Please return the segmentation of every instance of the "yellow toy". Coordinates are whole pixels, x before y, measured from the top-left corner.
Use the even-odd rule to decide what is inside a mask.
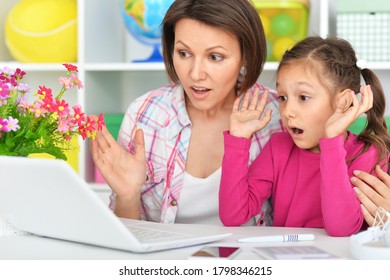
[[[307,36],[310,5],[310,0],[252,0],[254,5],[257,10],[262,21],[267,43],[267,61],[280,61],[284,53],[296,43],[303,39]]]
[[[12,55],[17,61],[26,63],[43,62],[48,63],[77,62],[77,5],[76,0],[21,0],[12,9],[8,15],[5,24],[5,34],[6,44]]]

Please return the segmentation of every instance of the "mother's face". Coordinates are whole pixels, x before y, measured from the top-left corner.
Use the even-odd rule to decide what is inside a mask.
[[[175,36],[173,60],[175,70],[192,105],[199,110],[209,110],[222,105],[227,101],[234,100],[237,80],[242,63],[241,49],[237,38],[233,35],[221,29],[207,25],[199,21],[188,19],[182,19],[177,22],[175,29]]]

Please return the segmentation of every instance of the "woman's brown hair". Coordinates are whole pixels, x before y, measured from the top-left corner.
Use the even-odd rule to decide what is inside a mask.
[[[162,47],[165,66],[170,80],[176,83],[180,83],[173,64],[173,55],[175,39],[175,26],[178,21],[183,18],[196,20],[210,26],[218,28],[232,34],[238,39],[246,69],[246,74],[240,86],[240,92],[246,92],[256,82],[262,71],[266,58],[266,42],[263,27],[258,13],[251,2],[247,0],[226,0],[222,1],[210,0],[175,0],[167,12],[162,23]]]

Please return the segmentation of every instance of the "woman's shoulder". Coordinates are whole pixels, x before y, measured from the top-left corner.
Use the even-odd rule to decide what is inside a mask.
[[[165,127],[181,114],[185,114],[185,106],[182,88],[181,86],[173,84],[168,84],[156,89],[152,90],[136,98],[129,106],[126,112],[126,116],[130,119],[133,119],[136,123],[143,124],[147,127],[157,129]]]
[[[256,83],[253,87],[253,88],[258,87],[260,90],[260,94],[264,93],[264,91],[268,90],[269,94],[268,93],[267,107],[277,109],[279,108],[279,103],[277,94],[275,90],[264,85],[259,83]]]
[[[276,97],[277,98],[276,90],[266,86],[262,84],[257,82],[257,83],[254,84],[252,88],[258,88],[260,89],[260,93],[262,93],[266,90],[268,90],[269,94],[272,98]]]
[[[184,104],[184,100],[181,86],[173,84],[168,84],[158,88],[150,91],[138,97],[133,101],[132,101],[128,107],[127,112],[131,114],[137,114],[141,113],[144,114],[148,114],[152,112],[160,113],[168,113],[172,110],[174,110],[181,105]]]

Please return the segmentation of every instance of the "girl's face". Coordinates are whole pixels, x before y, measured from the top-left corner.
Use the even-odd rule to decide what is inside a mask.
[[[279,97],[280,107],[280,113],[284,126],[290,134],[295,144],[300,148],[309,150],[313,152],[319,152],[319,139],[324,137],[325,133],[325,125],[330,116],[334,113],[335,108],[333,99],[324,86],[320,82],[318,78],[314,73],[310,73],[305,64],[297,62],[292,65],[289,64],[282,67],[279,71],[277,77],[277,93]]]
[[[175,29],[175,36],[173,62],[175,69],[188,98],[190,104],[198,110],[205,111],[214,110],[224,106],[227,102],[230,106],[234,101],[235,97],[235,89],[240,68],[242,64],[241,52],[239,43],[236,37],[222,30],[191,19],[182,19],[177,22]]]

